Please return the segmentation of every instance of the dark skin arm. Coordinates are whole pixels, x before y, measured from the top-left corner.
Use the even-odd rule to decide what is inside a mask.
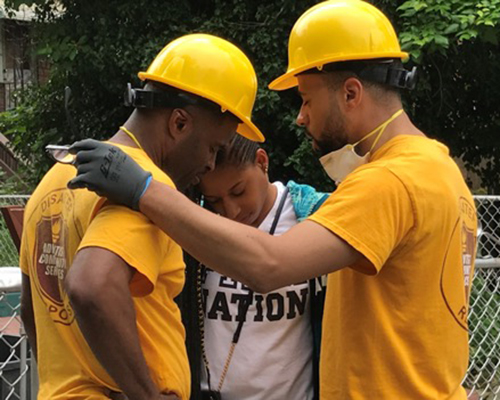
[[[76,315],[79,326],[93,352],[99,361],[122,390],[129,400],[170,399],[176,399],[176,396],[161,395],[150,376],[149,370],[143,355],[137,332],[135,309],[129,287],[129,283],[133,276],[135,271],[117,255],[107,250],[100,248],[93,247],[83,249],[78,252],[65,280],[65,286]]]
[[[30,280],[29,276],[23,273],[22,276],[21,304],[21,317],[25,331],[26,331],[28,338],[32,351],[32,355],[37,359],[37,339],[35,322],[33,308],[32,298],[31,291]]]

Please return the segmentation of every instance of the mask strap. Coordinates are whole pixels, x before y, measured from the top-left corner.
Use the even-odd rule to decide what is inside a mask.
[[[356,145],[372,136],[378,132],[378,135],[373,144],[370,150],[370,151],[375,147],[383,133],[389,124],[403,113],[404,109],[401,109],[396,112],[387,120],[380,125],[364,137],[354,144],[351,146],[355,147]]]
[[[399,116],[403,113],[403,109],[400,109],[388,120],[384,123],[380,130],[380,132],[372,145],[371,149],[369,150],[372,151],[374,147],[375,148],[380,138],[389,124]]]

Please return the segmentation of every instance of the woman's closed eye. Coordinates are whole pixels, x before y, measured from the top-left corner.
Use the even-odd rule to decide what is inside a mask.
[[[212,197],[208,197],[204,196],[204,201],[209,204],[218,204],[216,203],[220,202],[220,198]]]
[[[234,197],[238,197],[242,196],[245,192],[245,190],[243,189],[235,191],[234,191],[230,194]]]

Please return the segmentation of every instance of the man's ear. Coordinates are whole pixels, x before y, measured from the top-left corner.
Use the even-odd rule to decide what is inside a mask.
[[[169,133],[174,141],[181,140],[188,134],[192,131],[193,127],[193,119],[191,115],[186,110],[177,108],[172,111],[169,117],[168,124],[169,129]]]
[[[346,108],[351,110],[357,108],[361,102],[363,98],[364,93],[364,89],[363,85],[360,80],[354,77],[346,79],[343,86],[343,102]]]

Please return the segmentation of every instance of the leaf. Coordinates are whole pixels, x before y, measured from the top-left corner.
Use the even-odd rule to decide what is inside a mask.
[[[460,27],[458,23],[454,23],[450,25],[445,29],[444,34],[447,35],[454,33],[455,33],[459,30],[459,26]]]
[[[437,35],[434,37],[434,41],[436,44],[445,48],[448,48],[449,44],[449,41],[447,37],[441,35]]]

